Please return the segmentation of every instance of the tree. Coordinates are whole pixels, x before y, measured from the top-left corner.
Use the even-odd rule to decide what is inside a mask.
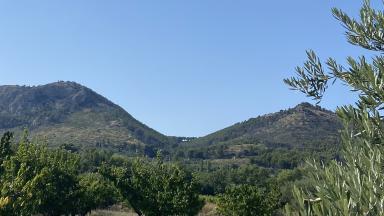
[[[76,177],[78,168],[78,158],[74,155],[68,152],[60,150],[50,150],[44,145],[30,142],[24,137],[18,145],[17,151],[4,161],[2,165],[4,172],[0,180],[1,197],[5,201],[0,209],[0,214],[5,215],[29,215],[34,214],[53,215],[70,214],[74,206],[76,197],[77,185]]]
[[[6,132],[2,137],[0,143],[0,165],[11,156],[12,152],[11,146],[13,135],[12,133],[8,132]],[[3,167],[0,166],[0,177],[3,173]]]
[[[279,191],[276,187],[261,188],[256,186],[246,185],[240,185],[227,188],[225,193],[219,197],[218,202],[218,211],[221,215],[228,216],[234,216],[239,215],[246,216],[261,215],[259,216],[267,215],[271,215],[279,206],[279,199],[281,195]]]
[[[294,193],[296,204],[287,206],[287,214],[298,215],[384,215],[384,193],[382,185],[384,185],[384,175],[382,171],[384,150],[384,122],[380,112],[384,107],[384,56],[380,53],[384,52],[384,13],[371,8],[369,1],[365,1],[360,11],[360,20],[353,19],[339,9],[332,9],[333,14],[345,27],[348,42],[374,52],[380,52],[369,61],[363,56],[357,59],[351,57],[347,59],[348,67],[341,66],[334,59],[330,58],[325,62],[329,71],[324,68],[320,59],[313,51],[307,51],[308,58],[303,67],[296,67],[297,77],[286,79],[285,82],[294,89],[302,92],[320,102],[326,90],[337,79],[359,94],[359,98],[355,106],[344,106],[337,109],[337,113],[345,126],[341,133],[343,150],[341,161],[333,161],[326,166],[317,162],[308,162],[310,172],[309,177],[312,187],[308,188],[295,188]]]
[[[80,162],[80,156],[62,148],[54,150],[48,149],[46,145],[42,144],[38,141],[31,142],[24,136],[17,146],[15,152],[7,153],[5,159],[1,165],[3,172],[0,178],[0,215],[33,215],[37,214],[46,215],[60,215],[79,214],[84,215],[94,209],[106,207],[115,203],[120,199],[120,195],[117,189],[113,183],[97,173],[87,173],[79,176]],[[0,145],[0,149],[10,149],[10,134],[5,134]]]
[[[146,161],[138,159],[133,164],[132,169],[131,186],[136,195],[134,199],[130,200],[131,204],[139,209],[146,215],[196,215],[201,208],[203,204],[198,195],[199,189],[192,175],[177,165],[164,163],[159,157],[154,161]]]
[[[196,215],[203,205],[203,201],[199,197],[199,188],[192,174],[188,172],[179,166],[171,163],[164,163],[159,157],[155,160],[137,159],[130,165],[122,167],[116,166],[109,167],[105,164],[100,171],[103,175],[112,180],[120,191],[124,199],[128,201],[137,214],[142,215]]]
[[[108,180],[98,173],[87,173],[80,176],[79,184],[80,188],[80,197],[78,205],[77,204],[78,211],[81,215],[85,215],[90,212],[94,209],[100,208],[104,208],[116,203],[119,199],[120,196],[118,190],[111,181]]]
[[[11,155],[12,151],[11,147],[11,143],[13,138],[13,134],[10,132],[6,132],[2,137],[0,143],[0,158],[1,162]]]
[[[12,142],[12,133],[6,133],[1,140],[0,145],[0,215],[84,215],[94,209],[106,207],[120,201],[121,196],[114,183],[98,173],[87,173],[80,175],[80,155],[71,152],[70,149],[61,148],[57,149],[49,149],[44,141],[36,140],[30,141],[26,132],[18,144]],[[94,169],[95,164],[94,161],[99,163],[99,157],[106,160],[106,156],[101,153],[104,157],[95,154],[97,160],[83,164],[87,170]],[[122,162],[117,158],[112,158],[107,161],[113,164],[119,164]]]

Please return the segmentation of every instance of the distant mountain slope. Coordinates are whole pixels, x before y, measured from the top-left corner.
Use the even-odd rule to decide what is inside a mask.
[[[272,160],[271,155],[278,153],[277,155],[285,154],[289,157],[290,152],[292,157],[298,154],[306,154],[302,157],[312,154],[329,157],[334,157],[338,150],[339,135],[338,131],[342,128],[335,113],[324,109],[318,106],[314,106],[308,103],[302,103],[293,108],[275,113],[261,116],[247,120],[211,134],[182,144],[179,149],[192,158],[208,158],[213,159],[217,158],[244,157],[251,157],[257,160],[261,157],[265,157],[263,161]]]
[[[65,143],[70,143],[86,147],[91,147],[95,146],[109,148],[121,151],[135,151],[149,147],[153,148],[162,147],[171,143],[175,140],[165,136],[141,123],[135,119],[122,108],[88,88],[73,82],[57,82],[50,84],[32,87],[22,86],[0,86],[0,131],[3,132],[8,130],[20,132],[23,128],[27,128],[32,134],[46,137],[51,145],[56,146]]]
[[[197,145],[210,145],[237,139],[256,139],[266,141],[272,144],[284,144],[291,147],[296,147],[303,148],[312,146],[311,142],[318,142],[323,143],[328,139],[334,143],[334,138],[336,137],[341,126],[335,113],[312,105],[308,103],[302,103],[291,109],[250,119],[201,138],[193,140],[192,144]]]

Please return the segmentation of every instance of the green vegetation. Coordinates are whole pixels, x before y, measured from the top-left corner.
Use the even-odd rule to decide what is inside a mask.
[[[247,120],[202,138],[167,137],[140,123],[122,109],[91,90],[78,84],[69,82],[59,82],[38,87],[0,86],[0,106],[4,108],[0,117],[0,132],[14,131],[16,137],[23,137],[22,132],[24,128],[28,128],[35,139],[30,141],[24,137],[20,141],[12,140],[10,132],[5,134],[1,143],[0,160],[1,184],[3,189],[0,195],[1,210],[10,214],[84,214],[99,208],[105,208],[114,204],[122,205],[140,214],[151,215],[167,215],[171,214],[194,215],[200,210],[203,204],[198,196],[207,195],[216,200],[232,188],[248,187],[267,195],[271,184],[275,184],[280,198],[274,199],[274,214],[282,213],[280,207],[284,204],[296,205],[293,201],[293,184],[304,186],[311,184],[303,175],[301,166],[306,158],[314,158],[325,163],[339,157],[340,148],[338,134],[341,124],[334,113],[306,103],[300,104],[294,108]],[[216,209],[218,202],[208,203],[209,207],[203,210]],[[157,150],[161,150],[163,160],[155,159]],[[253,203],[257,198],[252,196],[243,198]],[[43,189],[44,184],[51,186]]]
[[[79,177],[79,185],[81,189],[80,191],[81,201],[77,206],[79,208],[79,212],[84,215],[89,212],[95,209],[108,207],[118,202],[121,198],[118,189],[114,185],[114,184],[104,177],[98,173],[85,173]]]
[[[288,85],[319,101],[332,81],[339,80],[360,95],[355,106],[343,106],[335,113],[304,102],[291,109],[253,118],[201,138],[167,137],[142,124],[116,105],[89,89],[74,83],[62,82],[36,87],[0,86],[0,132],[13,131],[20,140],[14,140],[12,133],[6,132],[0,141],[0,215],[85,215],[97,209],[105,209],[112,205],[121,206],[142,215],[195,215],[203,209],[211,214],[232,215],[384,215],[383,174],[382,170],[384,131],[382,112],[384,108],[384,57],[379,55],[369,61],[362,57],[358,59],[348,58],[348,67],[339,66],[334,59],[328,59],[326,64],[330,72],[326,72],[319,59],[313,51],[308,51],[308,59],[302,68],[297,68],[297,77],[284,80]],[[383,33],[384,13],[372,9],[367,0],[361,10],[361,21],[354,20],[338,9],[333,10],[334,15],[347,29],[347,36],[350,43],[374,51],[384,51]],[[29,140],[27,135],[21,135],[25,127],[30,129],[34,139]],[[95,213],[110,212],[116,211],[101,210]]]
[[[383,32],[384,20],[384,13],[371,8],[369,1],[365,1],[360,11],[360,20],[353,19],[339,9],[333,9],[333,14],[343,25],[346,29],[346,34],[349,43],[369,50],[379,52],[370,62],[364,56],[357,59],[351,57],[347,59],[348,67],[340,66],[334,59],[330,58],[325,62],[330,72],[325,72],[320,60],[313,51],[307,51],[308,59],[305,63],[303,68],[297,67],[297,76],[284,81],[293,88],[300,91],[317,100],[321,100],[330,82],[338,80],[346,85],[359,94],[359,98],[355,106],[345,106],[338,108],[337,113],[342,121],[344,128],[342,132],[342,157],[340,161],[333,161],[325,166],[315,161],[310,163],[308,167],[309,173],[308,178],[311,184],[304,187],[296,187],[294,191],[295,203],[287,205],[287,215],[384,215],[383,174],[383,159],[384,125],[381,111],[384,107],[384,58],[381,54],[384,50]]]
[[[9,154],[5,155],[5,159],[2,164],[3,172],[0,179],[1,187],[1,197],[6,200],[0,211],[2,215],[29,215],[39,213],[50,215],[70,214],[76,203],[76,198],[78,190],[76,179],[78,160],[78,156],[59,150],[48,150],[44,144],[37,144],[30,142],[24,137],[18,144],[17,148],[14,152],[6,150]],[[8,136],[2,140],[8,144],[2,146],[10,146]]]
[[[198,195],[199,189],[192,175],[177,165],[163,163],[159,157],[156,161],[148,163],[144,163],[143,160],[137,160],[133,163],[132,170],[132,177],[131,182],[132,188],[138,196],[133,200],[130,203],[137,206],[146,215],[197,215],[203,204]]]
[[[229,211],[225,206],[233,205],[236,201],[233,197],[240,191],[230,188],[245,187],[257,192],[249,194],[245,199],[249,205],[254,205],[259,198],[253,196],[260,192],[264,198],[262,203],[258,203],[266,212],[277,212],[283,202],[279,190],[281,184],[273,181],[275,175],[273,170],[247,165],[237,167],[229,166],[213,166],[205,170],[196,171],[195,165],[183,165],[173,162],[165,162],[160,152],[155,159],[145,158],[133,158],[115,154],[104,150],[90,150],[82,151],[71,145],[64,145],[60,148],[54,149],[48,148],[45,142],[37,139],[29,140],[26,133],[17,143],[12,137],[12,133],[6,133],[1,140],[0,147],[1,158],[0,197],[0,215],[57,215],[74,214],[85,215],[94,210],[120,204],[132,209],[139,215],[196,215],[202,208],[204,204],[201,194],[213,195],[223,214]],[[215,212],[215,207],[206,207]],[[284,181],[290,178],[283,176]],[[219,199],[215,197],[223,197]]]
[[[207,136],[195,139],[182,137],[168,137],[159,133],[136,120],[124,110],[90,89],[73,82],[57,82],[45,85],[32,87],[18,86],[0,86],[0,132],[13,131],[16,137],[22,136],[22,131],[27,127],[33,137],[40,137],[47,140],[49,147],[59,147],[64,144],[74,145],[78,150],[84,151],[95,148],[130,156],[140,156],[144,154],[150,157],[155,157],[157,150],[161,150],[166,158],[177,159],[215,159],[246,158],[252,161],[257,166],[286,169],[295,167],[301,163],[303,157],[313,157],[326,160],[335,158],[339,149],[338,131],[341,127],[334,113],[305,103],[291,109],[251,119],[237,124]]]
[[[314,148],[317,144],[326,145],[334,145],[337,141],[337,131],[342,128],[337,117],[334,113],[308,103],[302,103],[291,109],[283,110],[279,112],[261,116],[239,123],[204,137],[195,139],[185,144],[189,146],[204,146],[236,144],[262,144],[274,147],[282,146],[288,148],[304,148],[309,147]],[[328,144],[320,141],[325,138],[330,143]]]
[[[240,185],[227,188],[224,194],[219,197],[218,204],[219,208],[218,211],[221,215],[228,216],[237,216],[235,215],[249,216],[258,215],[263,216],[263,215],[267,216],[272,214],[278,207],[279,203],[280,193],[276,187],[269,186],[269,187],[263,189],[263,190],[258,187],[253,186],[249,185]]]
[[[233,185],[239,185],[244,184],[263,187],[270,179],[271,175],[271,171],[263,168],[259,168],[254,166],[248,165],[244,165],[239,167],[221,166],[215,168],[211,168],[211,170],[202,170],[197,173],[198,179],[201,186],[201,194],[208,195],[217,195],[225,192],[225,189]]]
[[[32,115],[25,126],[29,127],[34,140],[30,141],[24,137],[18,141],[12,140],[10,132],[5,134],[1,143],[0,159],[1,183],[3,189],[0,196],[1,211],[11,214],[82,214],[115,204],[121,204],[140,214],[151,215],[167,215],[171,214],[194,215],[204,206],[199,196],[204,195],[215,197],[221,197],[232,188],[247,187],[266,195],[272,183],[276,185],[275,191],[280,190],[279,198],[273,199],[274,213],[280,213],[282,204],[289,203],[293,205],[292,184],[308,185],[299,168],[305,159],[312,157],[325,162],[338,157],[339,148],[337,134],[340,124],[334,113],[305,103],[294,108],[243,122],[208,136],[200,138],[167,137],[160,135],[135,120],[123,110],[90,90],[75,83],[56,83],[38,87],[40,94],[51,97],[50,111],[61,113],[57,121],[49,120],[40,122],[38,114],[20,111],[22,115]],[[20,98],[33,95],[30,106],[34,107],[37,87],[8,87],[15,90],[0,90],[6,95],[13,91],[21,94]],[[71,98],[76,93],[90,98],[83,103]],[[21,126],[9,128],[14,130],[17,137],[21,137]],[[156,159],[156,152],[162,148],[162,160]],[[26,104],[22,101],[11,101],[21,107]],[[255,202],[256,196],[243,198]],[[66,104],[59,109],[54,109],[61,103]],[[208,209],[215,209],[216,201]],[[66,103],[74,103],[68,107]],[[33,108],[39,110],[45,107]],[[34,127],[31,122],[37,122]]]
[[[159,158],[153,161],[142,159],[136,159],[133,161],[125,161],[123,166],[119,165],[104,166],[100,169],[103,175],[112,180],[119,189],[123,197],[135,211],[138,215],[195,215],[201,209],[203,204],[198,195],[198,188],[192,175],[176,164],[165,163]]]
[[[337,158],[340,150],[338,130],[341,129],[341,124],[335,113],[323,109],[317,106],[313,106],[307,103],[303,103],[291,109],[255,118],[232,126],[212,134],[186,142],[181,143],[177,148],[172,151],[172,158],[179,160],[187,159],[199,161],[204,160],[208,160],[212,161],[230,159],[238,160],[243,159],[244,163],[255,165],[261,167],[276,169],[292,169],[303,163],[305,158],[315,158],[319,160],[326,161]]]
[[[75,214],[84,215],[98,208],[104,208],[120,202],[126,202],[129,206],[133,207],[138,214],[153,215],[195,215],[201,208],[203,204],[198,195],[199,188],[191,174],[176,164],[165,163],[159,159],[154,161],[141,159],[130,160],[130,158],[114,156],[106,158],[102,152],[92,151],[80,154],[66,150],[67,146],[57,149],[49,149],[43,141],[36,140],[30,141],[25,134],[17,144],[13,142],[11,133],[6,133],[1,140],[0,151],[2,160],[0,182],[0,215],[64,215]],[[81,158],[91,158],[95,160],[85,160]],[[88,172],[94,169],[98,170],[95,172]],[[82,170],[87,171],[81,174]]]

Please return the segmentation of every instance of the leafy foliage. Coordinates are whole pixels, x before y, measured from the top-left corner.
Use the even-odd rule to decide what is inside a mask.
[[[245,216],[262,215],[271,215],[277,208],[279,204],[280,192],[275,188],[260,189],[259,187],[247,185],[240,185],[227,188],[225,193],[219,197],[218,206],[218,212],[222,215],[230,216],[241,215]]]
[[[59,150],[52,151],[47,149],[45,145],[41,145],[29,142],[27,139],[22,139],[18,146],[17,150],[14,154],[9,156],[9,159],[4,161],[2,165],[5,174],[1,176],[1,196],[8,199],[7,205],[3,208],[7,215],[26,215],[38,213],[54,215],[70,213],[68,209],[72,209],[74,205],[73,201],[76,197],[77,186],[76,181],[76,174],[78,159],[75,155]]]
[[[197,175],[199,183],[201,186],[201,193],[205,195],[218,195],[225,192],[226,188],[232,185],[240,185],[244,184],[261,187],[267,184],[270,179],[271,171],[269,170],[249,165],[245,165],[236,168],[225,166],[220,167],[212,169],[213,170],[200,171]]]
[[[179,166],[172,164],[164,163],[160,158],[153,161],[147,161],[143,159],[136,159],[129,169],[122,167],[114,167],[108,171],[104,170],[104,173],[115,181],[117,186],[123,195],[138,214],[151,215],[193,215],[197,214],[203,204],[198,195],[199,189],[192,175]]]
[[[80,194],[81,198],[78,204],[79,211],[84,215],[92,210],[99,208],[104,208],[112,205],[118,202],[120,198],[119,192],[115,185],[107,179],[98,173],[87,173],[80,176],[79,184],[80,188]]]
[[[285,82],[293,88],[301,91],[319,101],[328,86],[327,82],[333,79],[341,81],[360,95],[355,107],[345,106],[337,109],[337,113],[342,121],[344,128],[341,134],[343,147],[342,160],[332,162],[326,166],[315,161],[307,163],[311,171],[309,175],[312,185],[306,188],[297,188],[293,191],[297,203],[286,206],[287,214],[298,215],[384,215],[383,178],[383,154],[384,132],[383,118],[380,114],[384,103],[384,93],[383,89],[384,81],[384,58],[381,54],[376,56],[369,63],[364,56],[356,60],[351,57],[347,59],[349,65],[348,69],[336,63],[335,59],[329,58],[326,63],[330,71],[326,75],[317,71],[323,71],[322,66],[313,52],[305,64],[313,67],[305,67],[297,78],[286,79]],[[382,12],[371,9],[369,1],[365,1],[360,11],[360,21],[355,20],[339,9],[333,9],[333,14],[345,27],[347,31],[347,38],[350,43],[373,51],[383,51],[383,36],[384,16]]]
[[[37,214],[50,215],[57,215],[80,214],[84,215],[94,209],[108,206],[117,202],[120,196],[114,184],[97,173],[88,173],[79,176],[80,164],[80,159],[79,155],[62,149],[49,149],[45,143],[39,140],[29,141],[26,134],[16,146],[11,141],[12,133],[7,133],[3,136],[1,144],[2,160],[1,166],[2,174],[0,177],[0,215],[33,215]]]

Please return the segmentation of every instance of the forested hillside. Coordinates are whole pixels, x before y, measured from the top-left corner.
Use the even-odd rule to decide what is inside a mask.
[[[182,143],[175,155],[182,156],[193,159],[248,159],[253,163],[261,166],[275,168],[293,168],[306,158],[310,156],[328,160],[337,157],[339,149],[339,132],[341,125],[335,113],[324,109],[318,106],[314,106],[308,103],[302,103],[293,108],[247,120],[206,136]]]

